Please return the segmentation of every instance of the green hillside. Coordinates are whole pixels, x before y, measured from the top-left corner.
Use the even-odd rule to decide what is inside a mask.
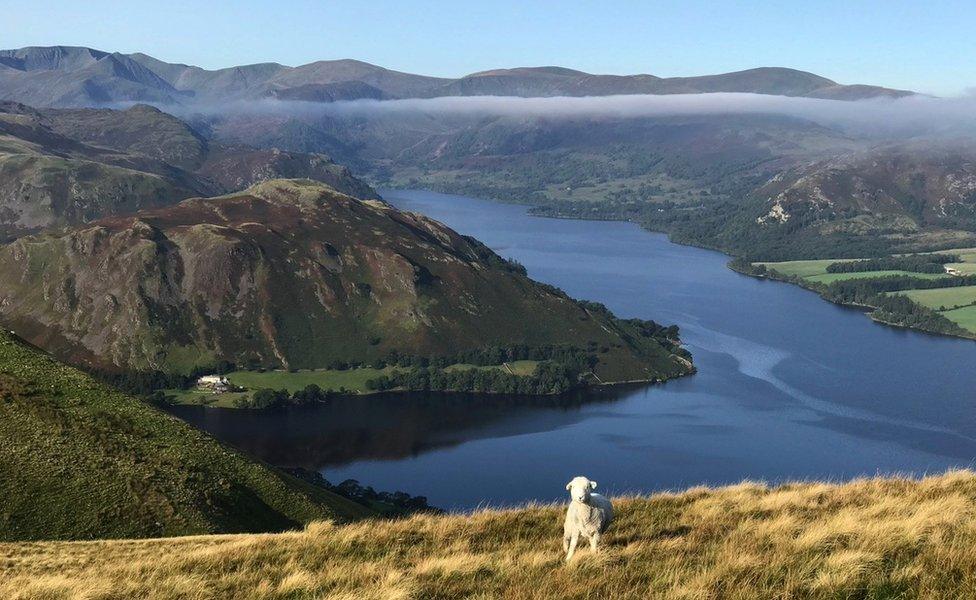
[[[147,404],[102,385],[81,372],[60,363],[2,331],[0,341],[0,540],[123,538],[229,532],[283,531],[315,519],[351,519],[368,515],[367,509],[329,492],[308,485],[248,458]]]

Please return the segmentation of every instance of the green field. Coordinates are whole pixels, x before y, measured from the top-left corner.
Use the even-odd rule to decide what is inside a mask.
[[[946,266],[955,270],[964,275],[972,274],[976,274],[976,249],[972,248],[961,248],[942,251],[939,253],[950,254],[954,254],[960,257],[961,262],[947,264]]]
[[[946,318],[971,332],[976,333],[976,308],[973,304],[976,300],[976,286],[964,286],[960,287],[928,289],[924,290],[912,290],[888,293],[891,295],[904,295],[919,304],[935,310]]]
[[[972,332],[976,333],[976,306],[968,306],[961,308],[942,312],[941,314],[948,319],[956,323],[960,326]]]
[[[835,259],[820,260],[793,261],[781,262],[761,262],[753,264],[762,265],[783,275],[799,277],[807,281],[826,284],[836,281],[867,278],[877,278],[889,276],[906,275],[921,279],[936,279],[948,276],[941,273],[921,273],[899,270],[870,271],[845,273],[827,273],[827,267],[831,264],[842,261]],[[972,263],[959,263],[965,265],[964,269],[971,267],[976,268],[976,262]],[[974,260],[976,260],[976,254],[973,254]]]
[[[283,371],[236,371],[226,375],[232,384],[251,390],[265,388],[278,390],[285,389],[292,393],[314,384],[327,391],[337,391],[344,390],[354,393],[361,393],[369,391],[366,385],[367,380],[392,373],[395,369],[391,367],[382,369],[368,368],[360,368],[341,370],[308,370],[295,372]]]
[[[952,263],[945,265],[948,267],[954,269],[962,274],[976,274],[976,261],[972,262]]]
[[[962,287],[942,288],[891,292],[890,295],[903,295],[922,305],[936,310],[949,309],[969,305],[976,301],[976,286],[964,286]]]
[[[826,268],[831,264],[839,261],[836,259],[828,259],[826,260],[812,260],[798,261],[776,262],[761,262],[753,264],[765,266],[768,269],[774,270],[784,275],[804,278],[812,276],[827,274]]]
[[[956,248],[952,249],[942,250],[932,252],[920,253],[923,254],[948,254],[959,255],[964,262],[976,262],[976,248]]]
[[[834,282],[856,279],[879,278],[889,276],[907,275],[920,280],[932,280],[945,279],[949,282],[954,275],[940,273],[921,273],[898,270],[875,271],[848,273],[828,273],[827,268],[830,264],[841,261],[835,259],[777,262],[758,262],[753,265],[763,265],[768,270],[787,276],[799,277],[801,286],[805,282],[828,285]],[[963,286],[890,292],[889,295],[903,295],[917,303],[938,312],[951,321],[971,332],[976,333],[976,307],[970,305],[976,301],[976,286]],[[954,269],[962,276],[976,274],[976,249],[970,248],[939,251],[941,253],[958,255],[961,262],[945,265]]]
[[[184,404],[204,404],[217,407],[234,408],[236,399],[249,396],[256,390],[264,388],[279,390],[284,389],[292,393],[301,390],[312,384],[318,385],[322,390],[336,392],[342,391],[353,394],[369,393],[366,381],[393,372],[394,368],[388,367],[383,369],[367,368],[360,368],[341,370],[309,370],[293,372],[285,371],[237,371],[229,373],[227,377],[233,385],[245,388],[247,391],[217,394],[204,390],[193,389],[187,390],[165,390],[165,394],[174,396],[177,403]]]
[[[342,370],[306,370],[294,372],[286,371],[237,371],[226,374],[232,385],[246,388],[244,392],[231,392],[220,394],[214,394],[210,391],[197,389],[183,390],[164,390],[165,395],[173,396],[177,404],[202,404],[215,407],[234,408],[237,399],[250,396],[254,391],[264,388],[278,390],[284,389],[291,393],[301,390],[312,384],[318,385],[323,391],[342,392],[352,394],[365,394],[372,393],[365,382],[404,368],[390,367],[379,369],[365,367]],[[444,370],[483,369],[496,369],[501,368],[515,375],[524,376],[532,375],[540,362],[529,360],[509,362],[503,365],[481,366],[466,364],[454,364]]]
[[[828,284],[837,281],[857,279],[876,278],[891,276],[905,275],[920,279],[937,279],[951,277],[943,273],[921,273],[898,270],[888,270],[884,271],[875,271],[844,273],[826,273],[804,277],[804,280]]]

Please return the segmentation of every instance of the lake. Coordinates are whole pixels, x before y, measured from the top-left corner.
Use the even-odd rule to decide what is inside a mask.
[[[431,216],[524,264],[532,278],[561,287],[575,297],[602,302],[621,317],[640,317],[680,326],[682,339],[693,355],[699,374],[660,385],[599,391],[535,400],[418,394],[346,399],[321,407],[268,414],[184,406],[174,411],[192,423],[273,464],[314,468],[335,483],[350,477],[378,489],[427,496],[433,505],[456,510],[565,498],[565,483],[579,473],[597,481],[603,493],[645,492],[752,480],[779,481],[797,479],[842,480],[864,475],[938,472],[971,465],[976,455],[976,343],[880,326],[856,310],[833,305],[796,286],[746,277],[728,269],[726,255],[670,243],[664,235],[649,233],[630,223],[547,219],[529,216],[525,207],[424,191],[384,191],[383,196],[394,205]]]

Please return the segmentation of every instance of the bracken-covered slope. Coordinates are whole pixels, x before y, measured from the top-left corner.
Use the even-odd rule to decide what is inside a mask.
[[[61,133],[48,122],[44,114],[26,105],[0,104],[0,240],[42,229],[89,221],[99,217],[173,203],[194,194],[213,192],[218,189],[194,174],[169,164],[159,158],[109,147],[89,144]]]
[[[714,248],[755,261],[782,261],[807,259],[878,257],[896,254],[976,246],[976,150],[971,143],[940,139],[918,139],[907,142],[894,142],[853,151],[837,152],[831,157],[803,157],[792,166],[781,164],[779,171],[755,173],[763,178],[752,178],[751,186],[742,186],[738,195],[705,202],[664,205],[661,210],[641,209],[625,212],[628,207],[617,204],[618,212],[607,209],[601,216],[627,216],[650,228],[667,232],[675,241]]]
[[[189,172],[203,179],[206,185],[221,192],[237,191],[262,181],[278,178],[305,178],[321,181],[342,192],[361,198],[379,198],[374,190],[323,154],[281,150],[272,144],[261,149],[239,144],[221,144],[208,140],[187,123],[176,117],[151,106],[138,104],[124,110],[94,109],[48,109],[40,112],[44,124],[57,133],[86,144],[135,155],[148,156]]]
[[[928,245],[965,244],[967,232],[976,232],[976,150],[972,146],[955,143],[929,144],[916,143],[887,146],[816,162],[777,176],[755,193],[766,200],[765,213],[756,219],[760,229],[792,229],[796,233],[809,229],[820,235],[840,235],[886,239],[907,249]]]
[[[368,515],[364,508],[329,492],[308,485],[227,448],[205,434],[135,398],[121,394],[2,331],[0,339],[0,540],[75,539],[134,537],[212,533],[280,531],[320,518],[349,519]]]
[[[600,358],[595,373],[604,381],[663,379],[691,371],[672,341],[642,334],[639,326],[613,318],[603,310],[586,307],[557,290],[529,280],[521,267],[509,263],[481,244],[421,215],[403,212],[379,201],[361,201],[309,180],[275,180],[226,197],[187,200],[175,206],[123,218],[107,219],[60,234],[22,238],[0,250],[0,318],[21,336],[71,362],[109,369],[154,369],[180,373],[226,360],[241,365],[299,368],[323,367],[336,361],[370,361],[395,351],[407,355],[446,356],[487,346],[564,344],[591,350]]]
[[[297,598],[426,599],[488,598],[589,600],[606,598],[643,600],[924,599],[976,598],[976,477],[967,471],[916,481],[901,479],[862,480],[846,484],[796,483],[773,487],[747,483],[720,489],[698,488],[681,493],[614,499],[615,519],[604,536],[598,556],[583,547],[567,566],[561,547],[563,507],[545,506],[441,516],[423,515],[397,521],[343,525],[316,523],[302,531],[269,536],[244,535],[89,543],[0,544],[0,563],[6,566],[0,594],[14,598],[70,598],[91,597],[175,599],[190,598],[233,599],[247,597],[281,600]]]
[[[375,191],[324,155],[223,145],[208,142],[190,126],[175,117],[143,104],[125,110],[93,109],[36,109],[15,103],[0,103],[0,240],[49,228],[88,222],[101,217],[168,205],[194,195],[211,195],[242,189],[260,181],[280,177],[300,177],[321,180],[340,190],[366,198],[377,198]]]

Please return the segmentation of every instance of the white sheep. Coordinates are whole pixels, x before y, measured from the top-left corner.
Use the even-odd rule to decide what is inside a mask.
[[[563,549],[567,552],[566,561],[570,560],[575,552],[580,535],[589,539],[591,550],[596,552],[601,535],[607,528],[612,520],[613,514],[611,502],[603,496],[592,492],[597,487],[597,483],[582,476],[577,476],[566,485],[566,489],[570,492],[571,500],[566,514],[564,526]]]

